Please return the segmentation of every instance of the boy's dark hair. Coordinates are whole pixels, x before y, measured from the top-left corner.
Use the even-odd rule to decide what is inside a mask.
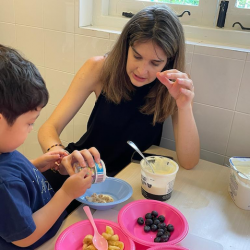
[[[4,116],[7,121],[7,123],[11,126],[19,116],[27,112],[35,110],[39,107],[43,107],[47,104],[49,96],[45,83],[43,79],[35,65],[29,61],[25,59],[15,50],[11,48],[4,46],[0,44],[0,113]]]

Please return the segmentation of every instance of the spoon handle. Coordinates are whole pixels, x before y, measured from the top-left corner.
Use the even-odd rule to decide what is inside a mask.
[[[94,231],[98,231],[97,230],[93,217],[89,207],[88,206],[84,206],[83,209],[85,212],[90,222],[93,227]]]

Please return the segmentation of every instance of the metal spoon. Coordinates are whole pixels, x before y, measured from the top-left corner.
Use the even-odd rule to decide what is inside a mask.
[[[97,229],[89,207],[88,206],[84,206],[83,209],[85,212],[90,222],[93,227],[94,231],[93,244],[98,250],[108,250],[108,243],[106,239],[101,235],[99,233]]]
[[[150,163],[145,157],[136,145],[131,141],[127,141],[128,144],[139,153],[146,162],[150,167],[153,173],[154,173],[154,171],[153,167]]]

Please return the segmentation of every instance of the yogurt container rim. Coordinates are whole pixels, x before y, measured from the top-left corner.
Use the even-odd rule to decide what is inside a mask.
[[[165,174],[157,174],[149,171],[143,167],[142,167],[143,166],[142,163],[146,160],[142,159],[140,162],[140,164],[142,168],[143,170],[144,171],[150,174],[161,177],[167,176],[176,175],[177,171],[179,170],[179,166],[175,161],[171,159],[166,156],[167,157],[163,156],[149,156],[145,158],[148,160],[149,160],[153,158],[161,158],[168,159],[171,164],[175,165],[176,168],[174,172],[173,173]]]

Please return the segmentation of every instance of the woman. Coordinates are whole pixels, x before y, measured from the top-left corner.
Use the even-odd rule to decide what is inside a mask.
[[[65,127],[72,119],[92,92],[95,92],[97,100],[88,122],[87,131],[78,142],[69,144],[65,149],[70,152],[94,146],[98,149],[106,166],[108,175],[113,176],[126,166],[130,161],[133,150],[126,142],[131,139],[143,151],[153,145],[159,145],[162,133],[163,123],[168,116],[172,116],[178,161],[183,168],[192,169],[199,161],[199,138],[192,110],[192,103],[194,96],[194,89],[192,81],[187,74],[183,73],[185,64],[185,41],[182,26],[178,18],[167,6],[149,6],[137,13],[125,26],[118,40],[108,55],[93,57],[84,64],[76,75],[69,89],[49,119],[39,130],[39,141],[44,151],[63,149],[59,136]],[[58,188],[64,180],[59,180],[52,171],[48,171],[44,174],[53,187],[53,182],[58,183]]]

